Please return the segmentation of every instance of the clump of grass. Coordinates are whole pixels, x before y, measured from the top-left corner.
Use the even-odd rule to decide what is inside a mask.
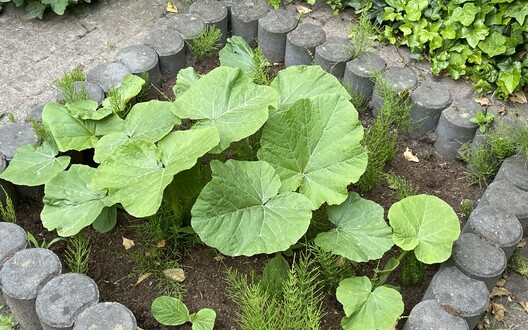
[[[235,270],[228,269],[226,272],[227,294],[235,303],[239,309],[237,313],[237,321],[244,330],[263,330],[268,329],[278,330],[319,329],[321,320],[324,314],[321,309],[321,303],[320,284],[318,278],[318,272],[313,260],[306,255],[302,255],[292,266],[283,284],[282,294],[275,295],[267,290],[265,286],[261,284],[260,280],[253,271],[250,276],[239,273]]]
[[[350,28],[349,32],[348,37],[351,41],[354,46],[351,50],[352,52],[352,57],[355,58],[366,52],[372,50],[374,46],[377,33],[377,28],[367,17],[363,12],[357,19],[357,23]]]
[[[9,330],[16,329],[17,323],[13,320],[14,314],[12,313],[8,314],[10,315],[5,315],[1,313],[0,314],[0,329],[3,330]],[[4,306],[2,305],[0,305],[0,310],[4,308]]]
[[[16,223],[17,217],[16,219],[16,214],[14,206],[12,200],[4,188],[4,187],[0,186],[2,190],[6,200],[5,205],[0,201],[0,219],[2,219],[2,221],[7,222]]]
[[[76,273],[87,274],[88,270],[88,266],[90,258],[91,252],[91,247],[89,238],[83,230],[70,239],[67,245],[65,253],[65,262],[70,271]]]
[[[409,125],[408,117],[412,104],[407,96],[398,94],[391,91],[387,84],[382,80],[380,72],[376,72],[374,76],[380,95],[383,100],[383,104],[374,123],[367,128],[362,142],[366,149],[368,156],[368,162],[367,167],[364,173],[360,178],[357,185],[361,191],[369,191],[375,187],[382,181],[385,176],[384,167],[397,153],[397,143],[398,131],[408,129]]]
[[[83,83],[80,88],[75,87],[75,82],[85,82],[85,77],[81,65],[77,65],[71,72],[67,72],[59,79],[55,80],[52,84],[53,88],[61,95],[64,103],[71,103],[75,101],[80,100],[88,99],[88,93]]]
[[[469,217],[474,208],[473,205],[473,201],[469,199],[463,199],[460,204],[460,206],[461,212],[465,220],[469,219]]]
[[[392,190],[395,197],[397,201],[398,201],[410,196],[418,194],[418,189],[408,180],[404,177],[389,173],[388,172],[385,176],[388,186]]]
[[[193,39],[187,43],[189,50],[199,59],[203,58],[206,55],[219,50],[221,46],[219,42],[222,34],[220,30],[214,26],[210,25],[205,28],[200,34],[197,38]]]
[[[516,251],[512,256],[508,263],[508,266],[510,270],[514,271],[527,278],[528,278],[528,261],[523,255]]]

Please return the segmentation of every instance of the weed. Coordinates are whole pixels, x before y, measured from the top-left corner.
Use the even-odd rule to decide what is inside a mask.
[[[117,114],[122,118],[125,118],[128,113],[127,105],[126,104],[123,99],[123,98],[119,92],[115,87],[116,86],[112,86],[107,94],[106,98],[108,99],[110,104],[110,108],[112,108],[113,112]]]
[[[197,38],[193,39],[187,43],[190,51],[199,59],[203,58],[207,54],[220,50],[221,45],[219,41],[222,34],[220,30],[213,25],[209,25],[203,30]]]
[[[318,268],[320,275],[322,286],[331,294],[335,294],[337,288],[341,280],[354,276],[356,269],[353,263],[345,258],[326,251],[314,244],[308,244],[307,250],[313,258]]]
[[[402,284],[405,286],[417,286],[422,284],[425,278],[425,266],[423,263],[416,259],[414,252],[406,254],[403,261],[402,268]]]
[[[16,329],[17,324],[13,319],[14,315],[11,313],[8,315],[7,316],[1,313],[0,314],[0,330],[11,330]],[[0,310],[4,308],[3,304],[1,307],[0,305]]]
[[[64,241],[65,239],[61,237],[57,237],[52,240],[48,242],[45,239],[39,244],[37,240],[34,235],[29,232],[27,232],[28,239],[31,246],[36,248],[51,249],[51,247],[57,243],[57,242]]]
[[[6,200],[5,205],[0,201],[0,219],[2,219],[2,221],[7,222],[16,223],[17,217],[16,219],[16,214],[14,206],[12,200],[6,191],[1,185],[0,187],[3,191]]]
[[[528,261],[523,255],[516,251],[512,256],[508,263],[508,266],[510,270],[514,271],[527,278],[528,278]]]
[[[323,313],[321,309],[321,295],[319,289],[320,284],[318,279],[319,275],[313,260],[309,259],[308,255],[303,255],[292,266],[283,284],[283,295],[275,296],[269,293],[256,276],[253,271],[250,277],[241,274],[234,270],[229,269],[226,271],[227,295],[238,305],[237,321],[244,330],[287,330],[310,329],[319,329]]]
[[[355,58],[366,52],[370,51],[374,46],[376,37],[378,30],[376,26],[372,24],[368,17],[363,12],[359,17],[356,25],[352,26],[349,32],[348,37],[351,41],[352,45],[354,45],[351,56]]]
[[[493,123],[494,117],[492,113],[488,113],[484,114],[483,112],[479,110],[476,114],[476,117],[470,118],[470,122],[475,123],[479,126],[479,132],[484,133],[489,125],[490,125],[492,121]]]
[[[8,118],[11,123],[16,123],[16,119],[13,113],[9,112],[8,114]]]
[[[368,99],[366,98],[365,97],[360,86],[356,86],[355,84],[344,84],[344,86],[349,94],[351,98],[351,101],[354,106],[359,113],[364,113],[367,111],[368,107],[367,108],[368,102],[367,104]]]
[[[90,257],[91,252],[91,248],[89,238],[83,230],[70,239],[67,245],[65,253],[65,261],[67,265],[71,272],[79,273],[83,274],[87,274],[88,270],[88,265]]]
[[[397,201],[398,201],[410,196],[418,194],[418,189],[408,180],[404,177],[389,173],[385,174],[385,178]]]
[[[71,72],[64,73],[64,75],[60,79],[56,80],[52,83],[53,88],[60,94],[64,103],[71,103],[77,100],[81,100],[88,99],[88,93],[85,87],[84,83],[82,83],[80,89],[75,86],[75,82],[84,82],[85,78],[81,65],[77,65]]]
[[[30,118],[30,122],[37,138],[38,142],[38,144],[42,144],[46,139],[46,131],[43,124],[33,118]]]
[[[474,208],[473,205],[473,201],[469,199],[463,199],[460,204],[460,206],[461,212],[465,220],[466,219],[467,220],[472,212]]]
[[[259,46],[254,49],[253,60],[254,70],[252,75],[254,83],[261,85],[270,85],[271,79],[269,71],[270,63]]]

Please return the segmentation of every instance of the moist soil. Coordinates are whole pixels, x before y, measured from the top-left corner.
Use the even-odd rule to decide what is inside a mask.
[[[157,280],[152,276],[138,283],[137,265],[130,257],[136,247],[126,250],[123,245],[123,237],[139,242],[142,234],[130,225],[140,220],[131,218],[124,213],[119,213],[117,226],[111,232],[104,234],[87,229],[91,245],[91,252],[88,275],[96,281],[100,290],[100,301],[112,301],[121,303],[129,308],[137,318],[138,326],[145,330],[168,329],[191,329],[189,324],[178,327],[167,327],[159,325],[153,318],[150,312],[151,303],[157,297],[166,293],[158,286]],[[185,272],[183,300],[192,314],[202,308],[212,308],[217,314],[215,328],[220,330],[241,329],[236,322],[237,312],[236,305],[226,296],[225,269],[230,267],[244,274],[248,274],[253,270],[260,272],[268,256],[261,255],[253,257],[222,257],[209,247],[198,244],[185,250],[181,262]],[[469,199],[476,205],[485,188],[471,184],[462,162],[458,160],[445,160],[436,155],[430,138],[416,141],[401,135],[398,139],[398,155],[386,166],[386,171],[406,178],[421,193],[436,195],[451,205],[457,213],[462,225],[465,220],[461,212],[460,204],[463,199]],[[56,232],[49,232],[42,227],[39,215],[42,208],[42,200],[26,199],[21,202],[17,209],[18,224],[31,233],[40,241],[44,240],[49,241],[56,236]],[[420,302],[432,277],[438,269],[438,265],[426,266],[426,275],[425,282],[419,286],[400,288],[405,304],[404,315],[408,315],[413,306]],[[326,296],[322,302],[326,314],[321,325],[321,329],[341,329],[340,320],[343,316],[342,307],[333,296]],[[392,189],[384,182],[363,197],[381,204],[386,210],[396,201]],[[199,73],[205,73],[219,65],[217,56],[212,56],[200,61],[190,62]],[[377,266],[377,261],[362,264],[357,274],[372,276],[372,269]],[[418,163],[406,161],[402,154],[408,146],[420,159]],[[60,242],[51,247],[63,259],[66,242]],[[399,286],[401,275],[398,269],[390,276],[389,284]],[[173,98],[170,86],[175,82],[167,81],[163,90],[166,97]],[[360,117],[365,127],[372,121],[372,116],[363,113]],[[381,266],[388,257],[392,257],[397,252],[391,251],[382,259]],[[277,71],[281,67],[273,67],[272,71]],[[64,266],[63,272],[70,271]],[[403,320],[398,327],[403,325]]]

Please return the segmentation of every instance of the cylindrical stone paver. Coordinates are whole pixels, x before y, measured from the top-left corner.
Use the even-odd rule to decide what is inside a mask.
[[[491,206],[478,206],[471,214],[461,233],[472,233],[494,245],[500,247],[504,252],[507,259],[512,255],[523,236],[523,232],[522,227],[518,219],[513,215]]]
[[[507,180],[509,181],[518,188],[524,191],[528,191],[528,168],[526,165],[526,160],[524,157],[516,156],[511,156],[502,163],[500,168],[495,177],[495,180]]]
[[[287,34],[284,63],[286,67],[297,65],[309,65],[314,62],[315,54],[315,48],[326,42],[326,34],[321,26],[309,23],[301,23],[292,31]]]
[[[199,36],[202,31],[206,28],[206,24],[203,18],[197,15],[185,14],[181,14],[179,13],[170,18],[167,23],[167,28],[175,30],[181,35],[185,42],[189,42]]]
[[[266,15],[270,10],[270,5],[263,0],[250,0],[241,2],[232,6],[231,11],[231,27],[232,35],[237,35],[242,37],[246,42],[251,43],[256,41],[258,33],[258,20],[266,16]]]
[[[73,330],[113,330],[117,329],[124,330],[137,330],[136,319],[130,310],[121,304],[113,302],[105,302],[96,304],[84,310],[75,323]]]
[[[450,309],[451,313],[457,314],[466,320],[469,329],[473,329],[479,321],[487,306],[489,300],[488,296],[489,292],[485,283],[471,278],[464,274],[454,265],[449,267],[442,267],[434,276],[424,296],[423,300],[435,299],[440,306]]]
[[[508,180],[494,180],[488,187],[481,198],[479,205],[479,207],[489,205],[495,208],[502,210],[506,213],[509,213],[518,218],[523,228],[523,233],[528,233],[528,208],[525,206],[528,205],[528,192],[521,190],[515,186]]]
[[[343,78],[343,84],[350,92],[363,100],[363,104],[366,104],[371,97],[373,92],[374,86],[373,76],[374,76],[376,72],[382,73],[386,67],[386,63],[384,59],[377,54],[370,52],[365,52],[358,57],[346,63]]]
[[[221,31],[220,41],[222,45],[226,43],[228,32],[228,12],[227,8],[224,3],[216,2],[212,2],[198,1],[191,4],[189,8],[189,14],[193,15],[197,15],[201,17],[205,22],[207,26],[214,26]]]
[[[105,96],[103,89],[98,85],[89,81],[75,81],[74,84],[74,88],[76,95],[80,97],[84,96],[96,102],[100,105],[102,102]],[[56,98],[60,102],[65,100],[60,90]],[[86,95],[82,95],[83,91],[83,87],[84,88]]]
[[[148,73],[148,83],[158,88],[161,88],[161,75],[159,65],[159,61],[157,53],[151,48],[145,45],[131,45],[123,48],[118,51],[115,57],[115,61],[122,63],[130,69],[133,74],[140,76],[144,72]]]
[[[72,329],[75,321],[80,313],[89,307],[96,304],[99,299],[99,291],[96,283],[89,277],[85,275],[76,273],[66,273],[58,276],[52,279],[42,287],[36,299],[36,311],[42,324],[43,330],[68,330]]]
[[[389,67],[381,74],[381,81],[375,83],[372,96],[373,109],[372,111],[374,116],[376,117],[378,112],[384,105],[384,94],[386,88],[393,93],[398,94],[408,90],[413,91],[418,85],[417,75],[409,68],[405,67]]]
[[[339,79],[343,78],[345,69],[346,62],[352,59],[353,51],[353,46],[349,40],[345,38],[335,37],[328,37],[324,43],[315,48],[315,54],[314,63],[322,67],[326,71],[330,73]]]
[[[477,124],[470,122],[471,118],[475,117],[477,112],[481,107],[471,99],[456,100],[446,109],[442,111],[436,130],[436,140],[434,146],[439,155],[446,159],[453,159],[457,157],[458,151],[462,144],[471,142],[478,127]]]
[[[428,132],[436,128],[441,112],[451,104],[452,100],[449,90],[441,83],[430,81],[422,81],[418,86],[411,94],[411,98],[413,106],[410,110],[409,117],[411,128],[410,126],[409,134],[412,138],[417,139],[421,138]]]
[[[145,37],[143,41],[145,45],[155,50],[158,55],[161,74],[168,78],[173,78],[177,76],[178,72],[186,66],[185,47],[184,49],[185,44],[183,39],[179,34],[174,32],[174,30],[160,28],[151,30]]]
[[[463,273],[472,278],[484,282],[490,291],[491,290],[506,268],[507,260],[505,253],[501,248],[491,244],[472,233],[466,233],[461,235],[454,243],[452,253],[452,257],[455,264]]]
[[[422,301],[414,306],[402,330],[446,329],[453,330],[469,330],[467,322],[463,318],[450,314],[441,306],[436,301],[431,299]]]
[[[258,42],[260,47],[261,47],[266,58],[272,62],[284,62],[286,42],[286,35],[296,28],[298,21],[294,15],[284,9],[270,10],[266,15],[266,16],[258,20]]]
[[[25,248],[27,244],[27,235],[24,229],[17,225],[13,223],[5,222],[0,222],[0,269],[3,264],[17,252]]]
[[[11,259],[6,261],[0,270],[0,284],[5,299],[17,320],[18,320],[22,330],[38,330],[43,329],[35,309],[35,300],[41,288],[52,278],[61,273],[61,264],[58,256],[49,250],[40,248],[30,248],[18,251]]]
[[[16,206],[18,202],[18,195],[15,186],[11,182],[0,179],[0,203],[6,207],[7,197],[10,198],[12,203]],[[7,166],[7,162],[5,157],[0,151],[0,175],[4,172]],[[7,221],[5,220],[0,217],[0,221]],[[1,268],[1,261],[0,266]]]
[[[92,68],[88,71],[86,76],[87,80],[92,82],[100,86],[106,94],[114,88],[118,88],[122,83],[126,75],[131,74],[131,70],[126,66],[121,63],[116,63],[111,62],[107,63],[102,63]]]
[[[4,155],[7,162],[11,161],[15,155],[18,148],[25,145],[30,144],[37,144],[38,142],[36,135],[31,124],[29,123],[11,123],[0,127],[0,152]]]

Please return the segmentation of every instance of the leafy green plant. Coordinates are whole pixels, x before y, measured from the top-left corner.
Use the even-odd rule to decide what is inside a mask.
[[[151,312],[154,317],[160,324],[170,326],[176,326],[184,324],[188,322],[192,323],[192,330],[213,330],[216,317],[216,314],[214,310],[206,308],[200,310],[196,313],[190,314],[189,311],[183,302],[179,299],[168,296],[160,296],[153,301],[151,308]]]
[[[291,267],[280,254],[274,258],[270,259],[266,265],[262,278],[258,278],[253,274],[250,278],[235,271],[228,269],[226,273],[227,289],[227,295],[236,303],[239,310],[237,314],[237,321],[243,329],[252,330],[272,329],[283,330],[310,329],[319,329],[322,316],[320,287],[318,277],[318,270],[314,264],[314,260],[303,254]]]
[[[73,5],[80,3],[91,3],[91,0],[26,0],[0,0],[0,12],[4,3],[12,2],[18,7],[26,3],[26,16],[28,19],[37,18],[43,19],[43,15],[47,8],[51,8],[57,15],[63,15],[65,11],[68,6]]]
[[[222,34],[220,30],[213,25],[209,25],[202,31],[199,36],[187,42],[187,45],[192,54],[194,54],[198,59],[202,58],[206,55],[219,50],[221,45],[219,42]]]
[[[84,84],[85,78],[81,65],[77,65],[71,72],[67,72],[59,79],[55,80],[52,84],[53,88],[60,94],[64,103],[72,103],[78,100],[85,100],[89,98],[88,93]],[[75,82],[81,82],[81,87],[80,89],[75,86]]]
[[[5,315],[1,313],[0,314],[0,330],[12,330],[16,329],[17,324],[13,319],[14,316],[13,313],[8,314],[10,315]],[[4,307],[2,304],[0,307],[0,310],[4,308]]]
[[[2,190],[5,197],[5,206],[0,200],[0,219],[5,222],[17,223],[16,222],[17,218],[13,202],[12,200],[6,191],[1,185],[0,187]]]
[[[479,130],[482,134],[483,133],[485,132],[487,127],[493,122],[494,118],[493,114],[492,113],[488,113],[484,114],[481,110],[477,111],[477,112],[475,117],[469,119],[471,123],[475,123],[479,126]]]
[[[51,249],[52,246],[59,242],[64,240],[65,239],[61,237],[57,237],[48,242],[44,239],[40,244],[37,240],[34,235],[29,232],[27,232],[28,240],[31,246],[35,247],[33,248],[38,248]]]
[[[528,278],[528,261],[522,254],[517,251],[514,253],[509,261],[508,266],[509,269],[516,272],[525,277]]]
[[[309,244],[306,250],[310,253],[310,257],[313,259],[320,277],[321,284],[329,293],[334,294],[341,280],[349,277],[354,276],[357,267],[349,260],[345,258],[326,251],[314,244]]]
[[[499,98],[506,98],[517,90],[521,90],[527,83],[528,62],[525,57],[527,38],[526,18],[528,11],[522,0],[489,1],[485,0],[466,1],[386,0],[367,1],[363,0],[352,0],[348,5],[366,12],[370,19],[376,18],[379,23],[385,22],[380,38],[393,44],[409,46],[414,58],[426,58],[432,61],[432,74],[446,73],[454,79],[469,77],[475,82],[475,88],[480,92],[489,92],[492,88],[491,84],[496,84],[497,88],[494,94]]]
[[[282,0],[266,0],[266,2],[272,6],[273,6],[274,9],[279,9],[279,8],[281,4]]]
[[[84,231],[82,231],[70,238],[67,244],[65,252],[65,262],[71,272],[79,273],[83,274],[87,274],[88,270],[88,266],[91,253],[91,247],[89,238]]]

